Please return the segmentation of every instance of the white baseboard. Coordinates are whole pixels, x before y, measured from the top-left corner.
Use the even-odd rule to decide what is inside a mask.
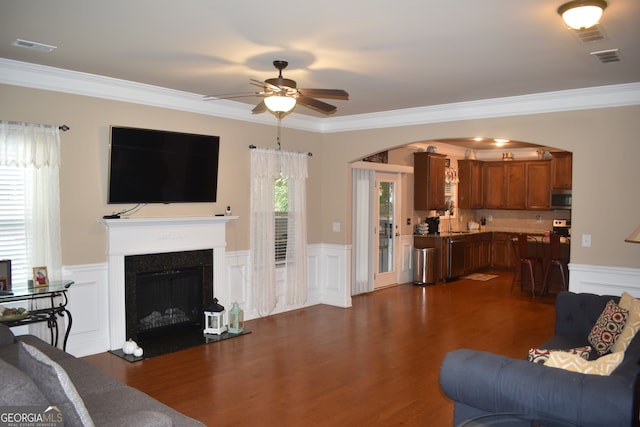
[[[574,264],[569,264],[570,277],[569,290],[578,293],[591,293],[601,295],[609,295],[620,296],[622,292],[626,292],[635,297],[640,299],[640,269],[619,267],[599,266],[579,264]]]

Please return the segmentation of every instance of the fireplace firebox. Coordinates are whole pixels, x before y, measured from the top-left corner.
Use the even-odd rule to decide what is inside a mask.
[[[202,308],[208,306],[213,301],[213,250],[198,250],[193,251],[125,256],[125,297],[126,331],[127,337],[148,345],[155,339],[164,340],[172,336],[192,332],[202,334],[204,317]]]

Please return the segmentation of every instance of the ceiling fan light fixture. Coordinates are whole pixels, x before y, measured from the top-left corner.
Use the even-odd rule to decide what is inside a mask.
[[[558,13],[569,27],[576,30],[587,29],[597,24],[607,6],[607,2],[604,0],[575,0],[564,4],[558,8]]]
[[[296,103],[296,99],[285,95],[272,95],[265,98],[264,101],[265,104],[269,110],[275,113],[286,113],[290,111],[295,107]]]

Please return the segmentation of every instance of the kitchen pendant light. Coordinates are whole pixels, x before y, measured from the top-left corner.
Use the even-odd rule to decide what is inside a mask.
[[[571,28],[578,30],[587,29],[597,24],[604,10],[607,6],[607,2],[604,0],[575,0],[564,4],[558,8],[558,14],[561,15],[565,23]]]

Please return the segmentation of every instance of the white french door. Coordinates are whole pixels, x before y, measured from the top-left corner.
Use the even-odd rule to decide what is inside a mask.
[[[375,220],[374,253],[375,274],[374,279],[374,289],[398,283],[398,244],[400,233],[397,220],[399,211],[399,179],[398,174],[377,172],[375,180],[376,195],[374,216]]]

